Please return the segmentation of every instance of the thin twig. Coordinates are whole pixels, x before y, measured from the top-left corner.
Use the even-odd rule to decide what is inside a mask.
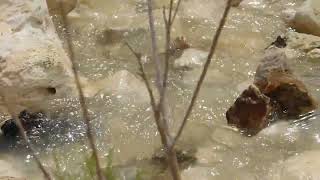
[[[167,121],[167,116],[168,110],[167,112],[168,105],[165,97],[166,96],[162,97],[163,93],[163,76],[162,72],[161,63],[158,56],[156,39],[156,35],[154,26],[154,22],[152,6],[152,0],[147,0],[148,8],[148,15],[150,30],[151,37],[152,51],[152,57],[155,62],[156,66],[157,87],[160,94],[160,99],[161,99],[158,105],[160,111],[162,116],[155,118],[160,118],[156,121],[159,121],[158,128],[161,137],[162,143],[166,151],[167,155],[167,162],[172,176],[174,180],[180,180],[181,178],[177,159],[175,150],[173,148],[169,148],[171,143],[171,137],[169,133]]]
[[[182,0],[178,0],[174,13],[173,17],[172,15],[171,23],[173,23],[175,19],[180,6]]]
[[[151,86],[148,79],[143,66],[141,58],[141,54],[140,54],[133,50],[133,49],[129,44],[128,42],[125,42],[125,44],[129,49],[135,56],[138,64],[139,66],[139,70],[147,88],[150,99],[151,107],[152,107],[154,112],[156,112],[157,111],[155,99],[154,95],[152,91]]]
[[[14,98],[10,99],[7,99],[5,96],[4,98],[5,104],[9,113],[16,123],[18,127],[19,131],[20,134],[26,144],[27,148],[29,148],[30,151],[36,163],[46,179],[48,180],[52,180],[53,179],[50,174],[46,169],[42,163],[36,152],[35,148],[33,146],[30,142],[25,130],[20,119],[19,118],[13,110],[13,104],[12,106],[10,102],[12,102]],[[7,93],[6,93],[7,95],[9,94]]]
[[[204,65],[203,70],[198,81],[195,89],[193,93],[192,98],[185,115],[183,119],[182,123],[174,140],[171,148],[173,148],[177,141],[181,135],[184,128],[191,113],[196,101],[203,82],[205,78],[207,72],[211,62],[211,60],[215,52],[217,45],[218,41],[224,26],[231,7],[231,1],[233,0],[228,0],[227,4],[224,10],[224,12],[221,19],[217,29],[214,35],[209,53],[207,57],[207,59]]]
[[[104,180],[106,179],[103,174],[101,170],[100,160],[99,159],[98,155],[98,151],[96,147],[95,141],[90,122],[90,119],[88,109],[84,95],[83,90],[82,90],[79,76],[78,71],[76,67],[76,64],[74,56],[74,50],[71,38],[70,36],[69,23],[65,13],[66,11],[64,7],[63,6],[62,2],[59,2],[59,6],[61,10],[62,22],[62,24],[64,27],[66,42],[67,49],[70,61],[71,61],[73,74],[74,75],[76,87],[78,91],[80,105],[81,107],[82,113],[86,126],[86,133],[89,141],[90,147],[92,150],[92,154],[95,160],[96,166],[97,175],[99,180]]]

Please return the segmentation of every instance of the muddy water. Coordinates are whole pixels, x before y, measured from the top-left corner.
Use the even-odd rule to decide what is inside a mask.
[[[281,18],[281,11],[287,8],[293,8],[301,4],[300,0],[279,1],[273,0],[245,0],[241,7],[233,8],[219,44],[218,50],[210,68],[208,77],[201,92],[198,102],[182,137],[181,141],[196,148],[198,161],[187,174],[189,179],[197,179],[206,173],[205,179],[270,179],[270,172],[274,164],[291,156],[309,150],[320,150],[319,125],[320,116],[299,122],[280,122],[266,129],[254,137],[245,137],[226,126],[225,112],[246,85],[251,82],[259,59],[265,48],[280,34],[286,32],[287,28]],[[110,43],[100,42],[101,34],[108,28],[127,31],[125,38],[136,50],[146,55],[150,55],[150,41],[149,37],[145,3],[132,1],[100,1],[95,2],[85,2],[69,15],[73,31],[72,35],[76,51],[76,55],[81,73],[91,81],[102,79],[120,70],[125,69],[135,74],[139,73],[136,62],[127,48],[118,40]],[[149,158],[160,145],[159,137],[152,116],[151,108],[147,105],[139,105],[134,102],[127,104],[122,104],[114,97],[106,95],[100,95],[89,99],[90,114],[93,119],[93,124],[97,133],[97,142],[101,157],[106,156],[111,148],[114,152],[113,163],[117,165],[126,166],[135,160]],[[73,126],[66,133],[62,134],[51,132],[51,136],[44,141],[36,140],[40,155],[50,169],[55,169],[56,157],[62,168],[68,171],[80,172],[80,165],[85,157],[88,148],[85,144],[85,135],[82,124],[78,122],[80,118],[77,101],[65,98],[52,100],[52,118],[68,119]],[[210,45],[211,38],[223,8],[223,3],[210,0],[185,0],[182,5],[173,29],[173,36],[185,36],[192,47],[202,50],[207,51]],[[171,106],[173,119],[170,123],[171,129],[174,133],[180,123],[184,112],[189,102],[194,85],[193,78],[185,78],[185,74],[177,70],[172,70],[169,77],[169,99]],[[300,59],[289,62],[297,75],[303,79],[314,96],[320,102],[320,84],[319,69],[314,62],[309,62],[302,57]],[[30,155],[21,149],[19,145],[15,145],[2,153],[31,179],[41,179]],[[160,49],[162,52],[164,44],[164,36],[161,8],[163,2],[159,1],[155,7],[156,25]],[[147,60],[145,64],[149,77],[154,77],[153,64]],[[197,77],[200,72],[194,72],[190,77]]]

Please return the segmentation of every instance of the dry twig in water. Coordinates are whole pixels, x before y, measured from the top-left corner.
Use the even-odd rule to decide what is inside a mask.
[[[199,79],[197,83],[196,87],[193,93],[191,101],[187,109],[186,113],[184,117],[181,125],[171,147],[172,149],[181,135],[189,117],[195,104],[202,85],[211,62],[211,60],[215,52],[219,38],[227,19],[231,6],[231,4],[232,0],[228,0],[221,19],[217,29],[214,35],[209,53],[208,55]]]
[[[46,169],[38,156],[35,149],[32,144],[31,144],[24,128],[21,121],[14,111],[13,110],[14,105],[11,104],[11,102],[15,102],[16,97],[15,99],[12,95],[10,95],[9,96],[10,92],[5,93],[5,95],[6,97],[3,97],[5,104],[9,113],[16,123],[18,127],[19,131],[20,134],[26,144],[27,147],[30,151],[36,163],[46,179],[48,180],[52,180],[53,179],[50,174]],[[8,96],[10,97],[9,99]]]
[[[89,141],[90,147],[92,150],[92,154],[95,160],[96,166],[97,175],[99,180],[105,180],[105,178],[102,172],[100,162],[98,155],[98,151],[96,147],[95,140],[92,130],[90,122],[90,119],[88,109],[83,92],[81,85],[79,76],[78,71],[76,67],[76,63],[74,57],[74,50],[72,42],[70,35],[69,24],[66,14],[67,14],[62,3],[63,2],[59,2],[59,6],[61,11],[62,20],[62,24],[64,28],[66,41],[68,55],[72,65],[72,70],[74,75],[76,87],[78,91],[80,105],[81,107],[82,113],[86,126],[86,133]]]
[[[154,20],[152,6],[152,0],[147,0],[148,10],[148,15],[150,30],[151,38],[152,54],[152,58],[155,62],[156,66],[156,77],[157,87],[160,94],[160,101],[157,107],[157,111],[160,111],[160,115],[156,121],[158,121],[158,129],[161,136],[162,143],[167,154],[167,162],[172,176],[174,180],[180,180],[181,178],[175,150],[170,148],[172,139],[171,138],[168,126],[168,110],[169,106],[166,100],[166,99],[163,86],[163,74],[160,59],[159,61],[157,46],[155,29],[154,24]]]

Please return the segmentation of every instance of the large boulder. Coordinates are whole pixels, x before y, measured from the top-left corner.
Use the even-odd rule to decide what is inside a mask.
[[[46,5],[44,1],[37,0],[35,1],[13,1],[0,6],[0,19],[2,22],[2,26],[5,32],[0,35],[0,95],[12,104],[25,106],[36,106],[41,107],[43,103],[50,98],[65,94],[74,88],[73,83],[73,77],[71,71],[71,65],[67,55],[63,49],[62,44],[59,39],[49,15]],[[20,112],[22,109],[16,110]]]
[[[234,104],[230,107],[226,113],[226,117],[228,121],[228,124],[233,125],[251,135],[255,134],[264,128],[269,124],[268,116],[271,111],[270,100],[267,96],[263,95],[257,87],[251,85],[248,89],[244,90],[242,94],[238,97]]]
[[[297,9],[294,15],[289,15],[293,12],[288,13],[289,23],[289,24],[299,32],[316,35],[316,36],[320,36],[320,1],[316,0],[306,0],[301,7]]]
[[[291,70],[286,62],[286,57],[284,51],[271,51],[262,59],[260,64],[257,69],[255,76],[254,83],[260,90],[260,91],[271,99],[275,109],[281,117],[298,117],[298,116],[316,109],[317,105],[315,101],[308,91],[306,87],[303,82],[297,79]]]

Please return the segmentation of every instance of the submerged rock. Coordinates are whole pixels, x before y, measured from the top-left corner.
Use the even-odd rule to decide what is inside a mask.
[[[300,8],[298,8],[294,15],[295,16],[288,16],[290,17],[289,24],[299,32],[316,35],[316,36],[320,36],[320,13],[319,15],[320,7],[320,1],[316,0],[306,0]]]
[[[249,134],[255,134],[264,128],[269,124],[268,116],[271,111],[270,100],[268,97],[261,93],[259,89],[251,84],[248,89],[244,90],[242,94],[238,97],[234,104],[230,107],[226,113],[226,117],[229,125],[233,125],[244,131]]]
[[[149,95],[145,84],[142,80],[135,75],[130,72],[126,70],[122,70],[117,72],[109,77],[92,83],[87,82],[87,83],[83,85],[84,93],[86,97],[92,97],[99,94],[108,95],[114,98],[119,102],[123,103],[143,104],[149,103],[150,101]]]
[[[33,130],[41,127],[43,123],[46,119],[47,118],[44,113],[40,112],[34,113],[29,112],[25,110],[20,113],[18,118],[19,118],[21,123],[27,134],[31,132]],[[2,132],[4,136],[9,137],[15,137],[19,135],[19,129],[17,123],[14,119],[9,119],[2,124],[1,129]]]
[[[77,4],[77,0],[46,0],[49,11],[51,15],[56,15],[61,13],[68,14],[70,12],[75,8]],[[62,7],[63,9],[60,8]]]
[[[195,49],[190,48],[185,50],[184,51],[180,58],[176,59],[174,63],[174,67],[178,69],[192,69],[196,67],[201,67],[205,62],[208,54],[207,52]]]

